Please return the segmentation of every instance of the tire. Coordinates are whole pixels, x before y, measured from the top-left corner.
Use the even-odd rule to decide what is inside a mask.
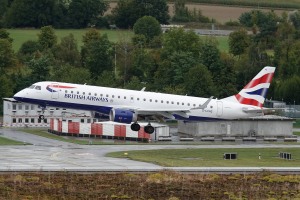
[[[145,132],[149,134],[152,134],[154,131],[154,127],[150,125],[148,125],[144,127]]]
[[[131,126],[131,130],[134,131],[139,131],[140,129],[140,125],[137,123],[133,123]]]

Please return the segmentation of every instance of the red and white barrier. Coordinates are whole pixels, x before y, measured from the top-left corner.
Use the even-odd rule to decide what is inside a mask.
[[[129,124],[124,124],[113,122],[105,122],[85,123],[66,121],[68,120],[62,121],[59,119],[50,119],[50,131],[60,134],[82,135],[86,135],[116,138],[128,139],[147,140],[157,140],[157,138],[161,136],[164,137],[169,136],[169,127],[160,125],[153,125],[155,129],[155,133],[149,134],[144,131],[144,126],[148,124],[140,123],[141,127],[140,131],[132,131]]]

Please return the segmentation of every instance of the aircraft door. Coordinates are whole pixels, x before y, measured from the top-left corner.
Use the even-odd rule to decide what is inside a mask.
[[[217,101],[217,115],[218,117],[222,116],[223,112],[223,105],[222,101]]]
[[[59,85],[57,84],[53,84],[50,86],[52,89],[51,95],[52,99],[58,99],[59,97]]]

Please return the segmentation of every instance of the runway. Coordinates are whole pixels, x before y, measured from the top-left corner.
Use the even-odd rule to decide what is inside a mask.
[[[29,172],[42,171],[46,172],[51,171],[93,172],[148,172],[166,170],[171,170],[189,173],[248,173],[268,170],[283,173],[300,173],[300,167],[293,168],[255,167],[237,167],[233,168],[227,167],[164,167],[149,163],[141,162],[125,159],[105,157],[106,153],[120,151],[140,150],[163,149],[194,148],[257,148],[280,147],[285,147],[287,145],[275,144],[217,145],[131,145],[80,145],[58,141],[18,131],[10,129],[2,128],[0,130],[1,136],[8,138],[33,144],[34,145],[0,146],[0,172],[5,172],[24,171]],[[300,148],[300,145],[288,145],[288,147],[295,147]]]

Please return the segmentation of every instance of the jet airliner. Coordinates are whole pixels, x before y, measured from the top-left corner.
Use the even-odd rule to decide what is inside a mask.
[[[13,96],[18,101],[37,104],[43,108],[49,106],[88,110],[109,115],[111,121],[131,124],[131,128],[134,132],[140,130],[140,125],[137,123],[139,118],[147,117],[152,117],[156,119],[163,119],[165,118],[189,121],[238,119],[264,115],[264,110],[263,105],[267,91],[269,87],[275,71],[275,67],[266,66],[237,94],[223,99],[204,98],[151,92],[144,91],[144,89],[140,91],[104,87],[76,84],[59,82],[45,81],[36,83],[20,91]],[[143,129],[148,133],[153,133],[154,129],[150,123]],[[45,118],[41,114],[39,118]]]

